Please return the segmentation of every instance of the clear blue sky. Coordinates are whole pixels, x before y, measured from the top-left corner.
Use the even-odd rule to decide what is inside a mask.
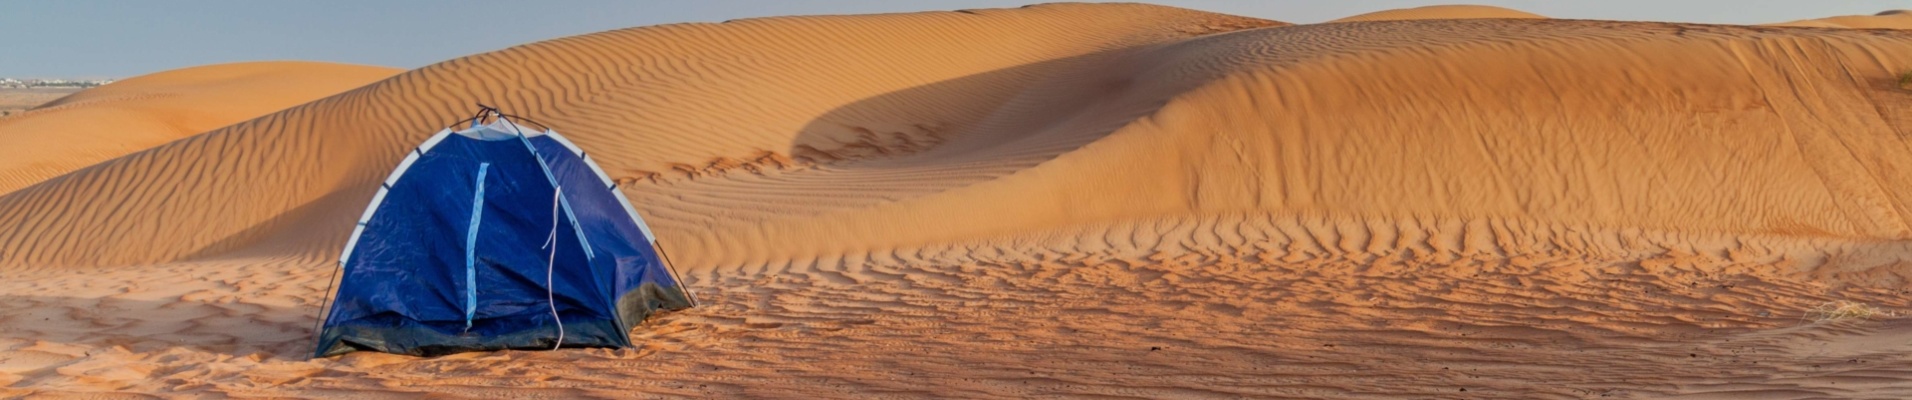
[[[409,1],[367,0],[285,1],[220,0],[152,1],[47,0],[0,3],[0,77],[124,77],[193,65],[254,60],[313,60],[414,68],[447,59],[545,39],[634,26],[798,14],[853,14],[1021,6],[1031,0],[712,0],[654,1],[611,0],[483,1]],[[1260,0],[1159,0],[1159,4],[1300,23],[1312,23],[1371,11],[1434,4],[1468,3],[1497,5],[1559,18],[1669,21],[1742,24],[1774,22],[1839,15],[1870,14],[1889,9],[1912,8],[1912,0],[1621,0],[1599,1],[1515,0],[1330,0],[1312,1]]]

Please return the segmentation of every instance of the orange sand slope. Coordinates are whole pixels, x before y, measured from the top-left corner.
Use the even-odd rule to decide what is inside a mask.
[[[1912,94],[1896,88],[1895,75],[1912,68],[1912,32],[1527,19],[1458,19],[1482,8],[1429,20],[1427,10],[1395,12],[1390,21],[1297,25],[1148,5],[1059,4],[1000,10],[760,19],[633,28],[541,42],[439,63],[333,96],[100,163],[0,196],[0,310],[0,398],[120,391],[249,397],[624,397],[642,394],[704,398],[959,397],[1290,398],[1806,398],[1912,398],[1912,321],[1905,316],[1912,157],[1906,138]],[[705,306],[657,316],[633,333],[641,348],[474,353],[427,359],[368,353],[308,361],[311,330],[345,237],[382,178],[419,141],[468,112],[480,101],[556,126],[620,180]],[[1807,311],[1839,299],[1880,308],[1875,320],[1833,320]]]
[[[389,68],[314,62],[251,62],[185,68],[140,76],[72,94],[12,118],[0,119],[0,138],[11,145],[0,147],[0,195],[102,161],[325,97],[388,77],[401,71]]]
[[[747,265],[852,252],[940,245],[1027,234],[1094,251],[1129,249],[1164,221],[1229,214],[1210,246],[1234,246],[1268,237],[1280,252],[1327,253],[1398,248],[1427,253],[1572,251],[1619,255],[1685,245],[1750,246],[1699,238],[1719,234],[1867,241],[1906,238],[1912,158],[1897,133],[1911,115],[1891,79],[1912,65],[1912,35],[1886,31],[1811,30],[1642,23],[1532,20],[1426,20],[1276,27],[1271,22],[1144,5],[1059,5],[1010,10],[870,16],[785,18],[636,28],[555,40],[448,61],[333,97],[89,168],[0,198],[0,262],[37,267],[174,261],[241,251],[330,256],[365,200],[405,150],[480,100],[549,122],[589,149],[619,179],[644,183],[625,187],[660,234],[691,265]],[[1007,32],[1021,40],[989,40]]]
[[[1498,7],[1474,5],[1437,5],[1400,9],[1384,10],[1336,19],[1328,22],[1388,21],[1397,20],[1469,19],[1544,19],[1548,17],[1522,11]]]

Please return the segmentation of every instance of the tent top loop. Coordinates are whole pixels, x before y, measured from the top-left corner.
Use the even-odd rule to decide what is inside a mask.
[[[455,131],[462,125],[469,123],[469,128],[475,128],[488,122],[502,119],[516,123],[535,125],[536,129],[548,131],[552,129],[548,125],[520,115],[505,114],[495,107],[477,103],[479,109],[475,114],[468,118],[456,121],[444,126]]]

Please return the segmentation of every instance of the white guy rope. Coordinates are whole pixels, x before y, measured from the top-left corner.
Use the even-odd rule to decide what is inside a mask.
[[[555,254],[557,246],[556,237],[558,221],[559,201],[562,191],[562,187],[555,187],[554,192],[552,215],[552,228],[544,246],[550,249],[547,260],[547,299],[553,318],[557,325],[558,337],[552,350],[556,350],[561,347],[565,334],[562,322],[555,305],[553,277]]]

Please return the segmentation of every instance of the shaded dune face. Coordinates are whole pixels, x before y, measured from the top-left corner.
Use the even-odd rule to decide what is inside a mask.
[[[192,67],[139,76],[75,93],[16,116],[0,120],[0,140],[9,144],[0,148],[0,195],[110,159],[343,92],[403,72],[393,68],[314,62],[249,62]]]
[[[1011,248],[1065,248],[1082,255],[1192,248],[1301,257],[1396,253],[1415,255],[1558,252],[1622,256],[1639,252],[1745,250],[1776,257],[1795,242],[1889,243],[1906,237],[1908,154],[1901,133],[1909,100],[1891,80],[1912,61],[1912,36],[1891,32],[1548,20],[1442,20],[1360,22],[1302,26],[1145,5],[1046,5],[1020,9],[865,16],[780,18],[636,28],[554,40],[448,61],[286,111],[86,168],[0,197],[0,264],[39,268],[62,265],[112,265],[266,254],[332,258],[378,183],[412,146],[483,101],[555,126],[613,174],[680,263],[701,267],[825,262],[847,254],[885,253],[898,258],[977,257]]]

